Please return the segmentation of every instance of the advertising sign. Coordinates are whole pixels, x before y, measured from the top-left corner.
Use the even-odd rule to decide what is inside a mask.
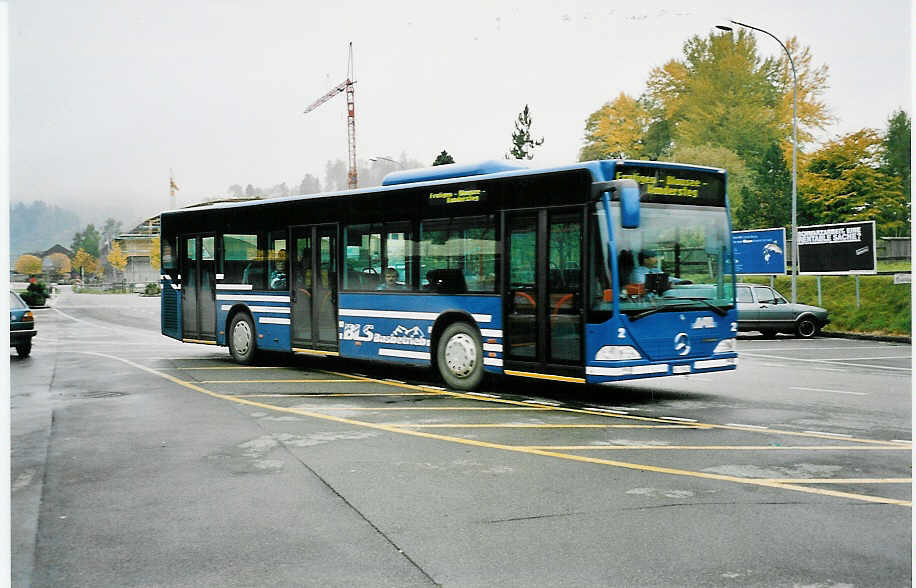
[[[874,221],[858,222],[798,227],[799,274],[819,275],[872,274],[876,273],[876,264],[875,225]]]
[[[740,231],[732,231],[732,240],[736,274],[753,275],[770,275],[786,273],[786,241],[784,228],[765,229]]]

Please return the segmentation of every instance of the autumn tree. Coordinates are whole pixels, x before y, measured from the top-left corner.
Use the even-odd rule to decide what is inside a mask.
[[[73,269],[80,271],[81,280],[84,276],[84,274],[92,273],[97,262],[95,258],[84,250],[81,247],[74,256],[71,263]]]
[[[910,234],[910,216],[909,201],[905,196],[901,178],[886,172],[881,166],[883,153],[881,136],[874,129],[864,129],[843,136],[826,144],[808,158],[805,172],[799,180],[799,193],[812,209],[819,223],[827,223],[875,220],[878,236],[897,236]]]
[[[161,239],[158,235],[151,240],[149,252],[150,260],[150,266],[158,270],[161,268]]]
[[[533,154],[534,148],[541,145],[544,141],[543,137],[537,139],[533,139],[531,133],[532,120],[530,114],[529,107],[527,103],[517,117],[515,123],[515,129],[512,134],[512,146],[506,155],[506,159],[527,160],[533,159]]]
[[[579,161],[624,158],[638,159],[647,158],[646,137],[649,125],[649,114],[635,98],[621,92],[614,100],[606,103],[587,118],[585,130],[585,145],[580,149]]]
[[[127,257],[123,252],[119,242],[115,241],[112,245],[106,259],[116,271],[123,272],[127,264]]]
[[[41,273],[42,265],[42,260],[36,256],[28,254],[24,254],[19,257],[15,263],[14,268],[17,273],[28,275],[37,275]]]
[[[644,92],[637,100],[623,94],[588,117],[585,132],[586,143],[580,156],[585,159],[623,152],[631,157],[624,147],[647,159],[660,158],[687,146],[708,145],[723,147],[739,155],[749,167],[755,165],[775,140],[785,149],[791,146],[792,128],[792,97],[794,88],[787,56],[764,58],[759,55],[755,36],[742,29],[734,33],[694,36],[683,45],[683,58],[672,60],[652,70]],[[823,129],[832,119],[825,105],[819,99],[827,84],[827,66],[814,67],[809,49],[801,47],[793,37],[785,43],[795,61],[798,77],[798,101],[799,141],[801,145],[812,140],[814,130]]]
[[[56,252],[48,256],[50,263],[51,272],[54,274],[61,275],[70,273],[71,269],[71,261],[69,257],[62,253]]]

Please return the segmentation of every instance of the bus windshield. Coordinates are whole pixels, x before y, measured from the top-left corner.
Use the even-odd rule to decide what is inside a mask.
[[[610,263],[604,273],[615,280],[614,292],[618,299],[620,311],[634,319],[658,312],[701,309],[711,310],[721,315],[734,305],[734,280],[730,233],[725,208],[721,207],[642,203],[640,211],[640,226],[634,230],[621,227],[620,202],[611,202],[610,216],[616,249],[612,253],[607,246],[601,247],[605,256],[616,255],[616,276]],[[607,234],[603,203],[596,204],[599,235],[604,239]],[[602,306],[607,309],[609,296],[604,296]]]

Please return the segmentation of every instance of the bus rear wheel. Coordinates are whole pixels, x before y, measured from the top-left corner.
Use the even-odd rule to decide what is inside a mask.
[[[257,352],[254,323],[247,313],[240,312],[234,316],[230,324],[228,335],[228,343],[230,354],[234,361],[244,365],[249,365],[253,363]]]
[[[479,334],[475,328],[465,322],[457,322],[446,327],[438,341],[436,353],[438,371],[447,385],[452,388],[460,390],[475,390],[481,383],[483,376],[483,365],[482,346]]]

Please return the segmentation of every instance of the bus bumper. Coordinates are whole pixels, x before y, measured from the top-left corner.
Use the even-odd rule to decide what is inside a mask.
[[[697,358],[693,359],[651,363],[645,362],[640,363],[628,362],[628,365],[618,365],[624,362],[608,362],[586,366],[586,382],[592,384],[604,384],[627,380],[665,376],[735,370],[738,363],[737,353],[719,354],[713,357]]]

